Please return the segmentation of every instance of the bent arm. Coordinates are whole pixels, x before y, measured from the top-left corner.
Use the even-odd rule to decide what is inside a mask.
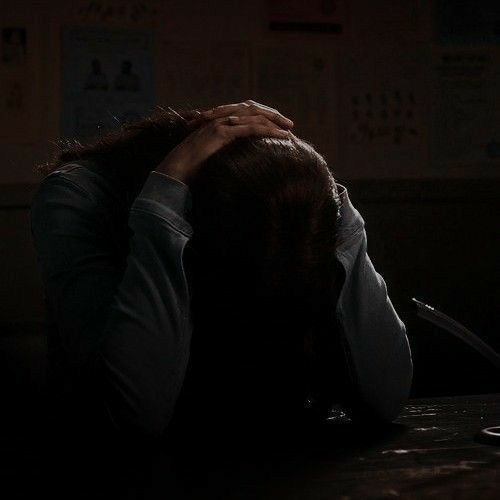
[[[160,436],[170,420],[184,377],[188,359],[191,334],[188,285],[182,262],[184,249],[191,235],[191,228],[184,217],[189,194],[186,186],[158,173],[150,173],[141,191],[131,206],[128,223],[132,233],[125,271],[116,268],[116,255],[106,243],[102,222],[107,215],[100,210],[98,201],[69,178],[58,174],[44,180],[31,208],[32,231],[45,289],[46,303],[52,311],[55,324],[71,369],[69,373],[84,411],[105,419],[119,432],[151,436]]]
[[[389,422],[397,417],[409,395],[413,372],[412,358],[405,326],[396,312],[388,295],[387,288],[383,278],[375,269],[367,253],[367,238],[362,217],[350,202],[347,191],[343,186],[339,186],[341,202],[341,217],[338,229],[337,258],[344,268],[345,278],[337,303],[336,313],[340,327],[340,339],[344,350],[351,389],[346,404],[354,420]]]

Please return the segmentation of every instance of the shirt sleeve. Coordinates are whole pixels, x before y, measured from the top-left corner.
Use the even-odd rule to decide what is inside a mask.
[[[133,435],[157,436],[162,434],[170,420],[181,388],[187,366],[192,327],[189,311],[190,291],[183,263],[183,254],[193,230],[185,217],[191,200],[187,186],[151,171],[130,209],[128,223],[131,233],[130,246],[125,269],[117,269],[116,256],[104,242],[102,218],[106,215],[92,194],[64,175],[53,173],[43,180],[31,204],[31,229],[45,292],[45,302],[52,311],[61,341],[71,367],[70,375],[81,392],[82,407],[98,419],[103,418],[115,430]]]
[[[337,302],[336,314],[340,330],[340,339],[344,352],[350,389],[345,404],[353,420],[364,421],[389,422],[397,417],[409,395],[412,380],[413,368],[411,353],[405,326],[397,314],[389,297],[385,281],[375,268],[367,253],[367,239],[364,220],[352,204],[345,187],[338,184],[341,205],[337,236],[336,257],[344,269],[345,277]]]

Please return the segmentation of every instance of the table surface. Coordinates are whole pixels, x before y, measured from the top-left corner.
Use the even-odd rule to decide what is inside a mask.
[[[347,422],[339,412],[320,433],[311,437],[306,447],[290,448],[264,457],[257,455],[226,469],[226,474],[219,469],[217,473],[219,479],[201,482],[197,490],[193,487],[193,495],[203,497],[204,492],[225,493],[225,498],[315,499],[386,498],[500,498],[500,446],[481,444],[474,439],[475,434],[484,427],[500,425],[500,394],[411,400],[394,424],[382,430],[366,429],[362,432]]]
[[[291,444],[281,449],[267,450],[243,456],[231,455],[224,458],[213,449],[195,450],[186,454],[194,459],[188,465],[178,466],[168,453],[162,452],[154,457],[146,486],[129,487],[125,496],[123,490],[116,498],[190,498],[267,499],[294,499],[436,498],[477,499],[500,498],[500,447],[478,443],[473,436],[484,427],[500,425],[500,394],[412,399],[394,424],[378,430],[356,428],[339,413],[333,413],[330,422],[300,445]],[[3,457],[0,478],[23,482],[43,461],[45,450],[35,449],[23,450],[18,441],[2,436]],[[93,486],[84,487],[85,482],[71,481],[72,498],[100,498]],[[59,483],[58,470],[52,470],[53,477],[44,477],[49,485]],[[102,498],[111,498],[109,488]],[[7,465],[6,455],[12,459]]]

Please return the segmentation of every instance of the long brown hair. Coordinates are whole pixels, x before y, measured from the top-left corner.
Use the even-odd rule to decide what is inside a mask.
[[[256,372],[261,374],[261,387],[267,385],[282,404],[288,396],[296,402],[311,392],[328,405],[330,380],[335,323],[334,312],[339,281],[339,267],[334,257],[339,200],[333,175],[325,159],[310,142],[299,138],[285,139],[252,136],[236,139],[208,158],[200,168],[200,173],[190,188],[193,204],[190,220],[195,233],[189,247],[194,257],[187,266],[193,274],[193,304],[195,332],[199,324],[207,331],[217,331],[217,335],[193,334],[192,358],[200,367],[210,358],[212,374],[217,372],[216,365],[227,375],[227,359],[234,360],[231,368],[234,378],[250,371],[239,367],[252,365],[254,369],[247,386],[255,387]],[[186,122],[196,116],[196,110],[157,107],[152,114],[86,143],[76,140],[59,142],[51,160],[34,168],[37,173],[46,175],[68,162],[93,160],[134,186],[137,193],[151,170],[191,132]],[[219,362],[214,364],[214,353],[218,353]]]

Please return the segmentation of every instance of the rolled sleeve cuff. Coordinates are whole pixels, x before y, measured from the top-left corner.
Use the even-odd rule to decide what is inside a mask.
[[[191,235],[193,231],[189,221],[191,213],[192,205],[191,193],[187,185],[167,175],[151,170],[142,188],[134,202],[131,209],[145,210],[155,214],[167,220],[183,233]]]
[[[364,228],[365,222],[358,210],[355,208],[350,200],[347,189],[344,185],[337,184],[338,194],[340,202],[340,216],[337,227],[337,233],[340,240],[346,238],[351,234],[357,232],[359,230]]]

